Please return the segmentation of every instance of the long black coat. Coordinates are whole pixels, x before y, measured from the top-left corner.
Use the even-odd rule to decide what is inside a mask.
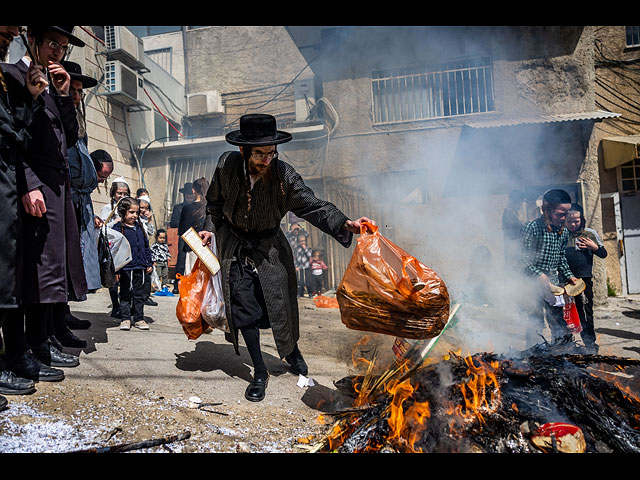
[[[22,303],[50,303],[84,299],[87,292],[87,287],[82,260],[78,229],[71,197],[68,159],[68,146],[74,145],[78,138],[78,124],[72,98],[59,96],[48,92],[43,92],[44,114],[36,115],[27,129],[32,140],[26,153],[24,179],[19,191],[20,195],[36,188],[42,190],[47,210],[43,217],[35,217],[25,213],[22,207],[23,263]],[[27,66],[22,60],[14,64],[2,64],[5,75],[24,87]]]
[[[248,201],[244,170],[244,160],[240,152],[227,152],[220,157],[207,196],[207,214],[204,229],[215,233],[221,268],[225,304],[230,305],[229,273],[232,259],[240,245],[251,249],[264,295],[269,319],[280,359],[291,353],[299,337],[299,316],[297,300],[297,282],[291,247],[280,227],[281,219],[290,211],[333,237],[346,248],[350,246],[354,234],[341,228],[348,218],[332,203],[318,199],[292,166],[280,160],[273,160],[272,165],[273,176],[270,182],[258,181],[251,190],[251,210],[247,209]],[[238,354],[238,333],[234,326],[230,308],[225,308],[231,334],[226,338],[232,341]]]
[[[0,199],[0,246],[0,270],[5,278],[0,284],[0,309],[16,308],[20,302],[21,271],[22,261],[21,241],[22,239],[19,210],[20,206],[17,183],[18,179],[24,181],[24,158],[29,139],[26,127],[30,124],[37,113],[43,113],[42,106],[33,100],[29,92],[19,84],[11,81],[11,77],[6,77],[4,86],[0,87]]]

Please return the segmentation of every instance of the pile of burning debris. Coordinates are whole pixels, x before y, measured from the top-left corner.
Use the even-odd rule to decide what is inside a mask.
[[[568,337],[551,343],[544,342],[530,349],[509,356],[481,353],[466,355],[450,351],[437,360],[423,358],[410,351],[381,374],[373,374],[375,359],[363,359],[368,365],[366,373],[336,381],[337,388],[355,398],[352,407],[331,414],[335,423],[327,435],[314,447],[313,452],[416,452],[433,453],[466,452],[506,453],[549,452],[640,452],[640,402],[635,385],[623,382],[639,377],[624,372],[640,372],[640,360],[586,353]]]

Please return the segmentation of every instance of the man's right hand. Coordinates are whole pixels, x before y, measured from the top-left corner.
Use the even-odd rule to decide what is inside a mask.
[[[203,246],[211,245],[210,244],[211,242],[212,232],[206,231],[202,231],[198,232],[198,234],[203,242]]]
[[[42,192],[39,189],[35,189],[28,192],[22,196],[22,202],[26,212],[31,215],[37,217],[42,217],[47,210]]]
[[[42,66],[31,63],[31,64],[27,72],[25,85],[33,97],[36,98],[45,90],[48,85],[47,77]]]

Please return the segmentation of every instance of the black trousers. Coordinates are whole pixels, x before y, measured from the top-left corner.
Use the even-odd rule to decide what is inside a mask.
[[[145,298],[144,277],[147,276],[144,270],[140,269],[134,270],[121,270],[118,272],[120,276],[119,285],[119,293],[121,320],[130,320],[136,322],[144,319],[144,304]]]
[[[254,367],[254,378],[266,378],[267,368],[262,355],[260,344],[260,329],[266,329],[270,327],[266,304],[257,272],[249,265],[236,261],[231,264],[229,276],[232,320],[234,327],[241,332]]]
[[[2,326],[3,342],[6,356],[14,358],[20,356],[28,350],[29,346],[25,339],[25,331],[24,310],[22,306],[20,308],[1,310],[4,321],[0,322]]]
[[[593,282],[592,278],[581,278],[585,283],[585,289],[582,295],[575,296],[576,307],[579,315],[582,328],[581,337],[586,346],[590,346],[596,343],[593,313]]]
[[[304,297],[305,286],[310,296],[313,293],[311,289],[310,280],[311,275],[310,268],[305,269],[300,268],[296,271],[297,279],[297,285],[298,289],[297,293],[298,297]]]

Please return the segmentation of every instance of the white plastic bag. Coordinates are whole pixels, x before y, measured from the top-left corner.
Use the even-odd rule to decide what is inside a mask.
[[[151,278],[151,287],[156,291],[158,291],[162,290],[162,287],[160,278],[158,274],[155,265],[152,269]]]
[[[129,242],[121,233],[108,227],[105,227],[106,233],[113,259],[115,271],[118,271],[132,260],[131,249]]]
[[[220,269],[215,275],[211,275],[207,289],[201,305],[201,314],[204,321],[209,325],[225,332],[229,332],[226,316]],[[213,253],[217,258],[217,248],[215,238],[212,234],[210,247]]]

